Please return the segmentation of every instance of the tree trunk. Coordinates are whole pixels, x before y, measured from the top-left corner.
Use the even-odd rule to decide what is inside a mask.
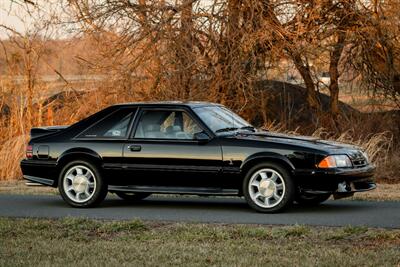
[[[319,98],[315,89],[315,85],[311,75],[311,70],[310,70],[308,65],[304,63],[299,53],[289,51],[289,53],[292,57],[292,59],[296,67],[303,79],[306,87],[307,93],[307,101],[310,108],[317,112],[317,116],[318,114],[319,116],[321,109]]]
[[[330,94],[330,114],[333,120],[337,123],[339,112],[339,108],[338,104],[339,100],[339,82],[338,84],[339,76],[339,72],[338,67],[343,50],[346,37],[346,33],[344,31],[340,31],[338,35],[337,41],[333,48],[330,54],[330,66],[329,64],[330,82],[329,88]]]
[[[181,39],[183,44],[180,55],[177,56],[181,58],[182,68],[180,71],[180,78],[182,98],[185,99],[189,99],[191,95],[191,84],[192,66],[194,58],[193,53],[193,45],[192,34],[193,30],[192,11],[192,0],[183,0],[183,7],[181,17]]]

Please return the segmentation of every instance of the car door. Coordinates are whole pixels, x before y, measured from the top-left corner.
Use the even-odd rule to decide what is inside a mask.
[[[222,185],[218,181],[222,165],[222,154],[218,139],[212,139],[205,141],[199,141],[194,138],[196,133],[202,132],[206,131],[191,113],[186,109],[162,108],[144,108],[140,110],[138,118],[135,124],[135,128],[130,140],[128,140],[123,149],[123,155],[125,167],[129,176],[129,180],[132,185],[179,187],[219,187]]]

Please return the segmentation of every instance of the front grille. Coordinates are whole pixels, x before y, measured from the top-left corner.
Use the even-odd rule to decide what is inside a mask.
[[[357,159],[352,159],[352,163],[355,168],[359,168],[364,167],[368,164],[365,158],[361,158]]]

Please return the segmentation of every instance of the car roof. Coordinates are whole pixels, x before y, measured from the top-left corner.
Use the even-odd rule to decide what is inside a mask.
[[[220,104],[210,102],[196,101],[159,101],[153,102],[149,101],[151,102],[137,102],[123,103],[113,105],[115,106],[147,106],[158,107],[156,106],[165,107],[180,107],[184,106],[194,108],[194,107],[211,106],[223,106]]]

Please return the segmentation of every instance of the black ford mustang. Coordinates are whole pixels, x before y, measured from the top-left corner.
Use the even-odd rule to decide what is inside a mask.
[[[27,180],[59,188],[60,194],[67,203],[75,207],[86,207],[98,205],[105,197],[108,191],[115,193],[123,199],[136,200],[143,199],[153,193],[165,193],[207,195],[231,195],[244,196],[250,206],[259,212],[278,212],[295,201],[300,204],[318,204],[328,199],[332,194],[337,198],[350,196],[357,192],[371,190],[377,186],[371,180],[375,167],[369,163],[367,155],[358,147],[306,137],[289,136],[256,129],[236,114],[221,105],[201,102],[162,102],[158,103],[136,103],[113,105],[71,126],[31,128],[31,139],[27,147],[26,158],[21,163],[22,172]]]

